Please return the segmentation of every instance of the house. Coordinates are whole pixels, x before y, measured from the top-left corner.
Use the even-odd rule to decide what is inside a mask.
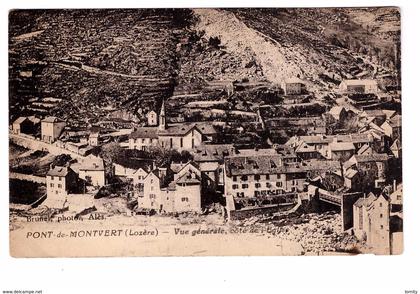
[[[340,121],[344,121],[347,115],[347,112],[345,108],[341,106],[335,106],[330,109],[329,113],[335,120]]]
[[[401,158],[402,156],[402,147],[401,143],[399,139],[396,139],[390,147],[390,151],[391,151],[395,158]]]
[[[157,126],[158,124],[158,118],[157,114],[154,110],[150,110],[146,115],[147,119],[147,125],[150,126]]]
[[[142,127],[131,133],[129,137],[129,148],[131,149],[146,150],[151,147],[156,146],[167,149],[174,149],[179,151],[186,150],[191,150],[205,142],[210,142],[214,140],[217,134],[217,132],[211,124],[203,123],[184,123],[168,126],[166,120],[165,104],[163,102],[159,118],[159,123],[158,127]]]
[[[379,186],[385,182],[389,156],[383,153],[374,153],[370,154],[361,154],[363,155],[356,154],[351,157],[348,161],[344,163],[343,167],[346,172],[350,168],[357,170],[365,183],[375,187]],[[363,188],[361,185],[359,188]]]
[[[92,132],[94,133],[90,133],[89,136],[88,141],[90,146],[98,146],[99,144],[99,132]]]
[[[46,176],[46,181],[48,205],[59,208],[62,208],[66,200],[67,195],[73,191],[77,188],[77,175],[70,167],[64,166],[55,166],[51,167]]]
[[[87,184],[97,187],[105,186],[105,169],[103,159],[92,156],[88,156],[88,157],[82,160],[79,167],[79,177],[87,182]]]
[[[158,141],[157,128],[155,127],[141,127],[143,128],[139,128],[133,132],[129,135],[129,149],[133,149],[142,150],[144,151],[149,149],[149,148],[154,146],[158,146]]]
[[[335,137],[332,142],[328,144],[328,148],[327,155],[328,159],[341,161],[342,162],[346,161],[351,157],[354,155],[355,151],[356,148],[352,142],[344,142],[338,141],[337,137]]]
[[[201,172],[196,164],[191,162],[173,168],[177,171],[175,172],[168,168],[159,168],[149,172],[143,181],[143,194],[139,193],[138,202],[139,209],[147,209],[159,212],[173,213],[178,212],[201,212]]]
[[[401,115],[395,115],[390,119],[384,122],[381,126],[382,129],[384,130],[385,134],[386,135],[393,140],[397,139],[397,138],[401,139]]]
[[[224,192],[225,196],[230,195],[237,198],[245,198],[279,196],[285,193],[290,192],[302,191],[304,187],[304,183],[306,179],[306,172],[301,165],[297,164],[289,165],[284,164],[283,160],[281,155],[255,155],[253,156],[233,156],[225,158],[224,173]]]
[[[295,151],[298,157],[302,159],[302,160],[317,159],[322,158],[322,156],[319,151],[319,150],[315,149],[317,148],[313,145],[308,145],[307,143],[303,142],[296,148],[296,150]]]
[[[65,121],[59,118],[51,116],[44,118],[41,122],[41,140],[48,143],[52,143],[57,140],[64,129],[66,125]]]
[[[159,121],[158,132],[157,130],[159,144],[162,148],[173,149],[180,151],[183,150],[189,150],[193,149],[197,146],[199,146],[205,141],[211,141],[217,133],[214,128],[211,124],[203,124],[199,125],[195,123],[189,124],[181,124],[170,126],[168,126],[166,122],[165,105],[163,101],[161,111],[159,117]]]
[[[293,136],[287,141],[285,145],[293,148],[297,148],[303,141],[310,146],[314,146],[316,150],[321,150],[327,148],[329,144],[335,141],[338,142],[345,142],[354,144],[356,153],[359,148],[366,144],[372,145],[374,141],[373,137],[367,134],[363,134],[353,133],[354,134],[342,135],[321,135],[299,136]]]
[[[355,79],[351,80],[344,80],[340,83],[339,87],[339,91],[342,93],[355,93],[372,94],[376,94],[378,91],[378,86],[376,80],[364,79],[361,80]]]
[[[365,119],[367,121],[372,122],[377,125],[379,126],[383,124],[387,118],[387,115],[383,110],[379,109],[375,109],[371,110],[364,110],[360,115],[360,117]]]
[[[133,173],[129,176],[128,177],[132,179],[134,196],[139,197],[144,194],[144,181],[150,171],[147,167],[140,167]]]
[[[374,253],[379,254],[390,254],[390,208],[389,199],[382,194],[377,197],[371,192],[366,198],[360,198],[353,204],[353,230],[356,237],[360,240],[366,241],[366,244],[372,248]]]
[[[285,94],[285,95],[289,95],[302,94],[305,88],[305,83],[299,78],[291,78],[283,80],[282,84],[282,88]]]
[[[13,122],[12,127],[12,132],[15,134],[19,134],[23,133],[28,134],[32,133],[34,125],[33,124],[29,118],[25,117],[19,117]]]
[[[372,147],[367,144],[364,145],[357,151],[358,156],[359,155],[369,155],[375,152],[373,151]]]

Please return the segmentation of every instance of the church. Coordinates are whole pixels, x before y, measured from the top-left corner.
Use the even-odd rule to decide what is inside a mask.
[[[191,150],[199,146],[204,142],[211,142],[215,139],[217,132],[211,124],[207,123],[184,123],[169,125],[167,123],[165,105],[164,101],[163,101],[159,116],[159,123],[157,127],[142,127],[135,130],[129,137],[129,148],[131,149],[146,150],[151,147],[159,146],[165,149],[173,149],[178,151]]]

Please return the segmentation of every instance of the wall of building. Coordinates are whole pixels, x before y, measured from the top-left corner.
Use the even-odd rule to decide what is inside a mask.
[[[79,177],[82,179],[87,181],[88,178],[90,178],[90,183],[94,186],[104,186],[105,184],[105,172],[103,169],[102,171],[98,170],[99,171],[93,170],[80,170],[79,173]]]
[[[153,146],[158,146],[158,139],[156,138],[139,138],[133,139],[135,138],[130,138],[129,141],[129,149],[146,150]]]
[[[54,123],[48,122],[41,122],[41,139],[46,142],[51,143],[55,141],[59,136],[64,128],[66,124],[65,122],[58,122]]]
[[[202,141],[202,135],[197,130],[193,130],[183,136],[160,136],[159,139],[159,143],[161,147],[168,149],[174,149],[179,151],[182,150],[189,150],[201,145]]]

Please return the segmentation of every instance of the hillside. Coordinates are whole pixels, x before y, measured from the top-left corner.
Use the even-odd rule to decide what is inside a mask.
[[[278,83],[285,78],[299,76],[308,81],[311,89],[315,92],[333,89],[342,78],[369,78],[384,75],[395,75],[398,68],[399,44],[399,11],[395,8],[371,8],[363,9],[204,9],[70,10],[16,10],[9,14],[9,32],[10,120],[19,115],[41,115],[52,114],[83,124],[91,123],[108,116],[116,110],[124,110],[134,115],[138,109],[159,108],[162,99],[170,96],[209,92],[210,97],[217,97],[215,90],[209,84],[220,81],[243,81],[256,84]]]

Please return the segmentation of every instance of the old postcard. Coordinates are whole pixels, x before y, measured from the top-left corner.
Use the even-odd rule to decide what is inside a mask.
[[[397,7],[371,7],[367,8],[175,9],[12,10],[9,14],[9,126],[10,210],[10,254],[15,257],[281,255],[345,255],[368,253],[386,255],[403,253],[403,236],[400,40],[400,13]]]

